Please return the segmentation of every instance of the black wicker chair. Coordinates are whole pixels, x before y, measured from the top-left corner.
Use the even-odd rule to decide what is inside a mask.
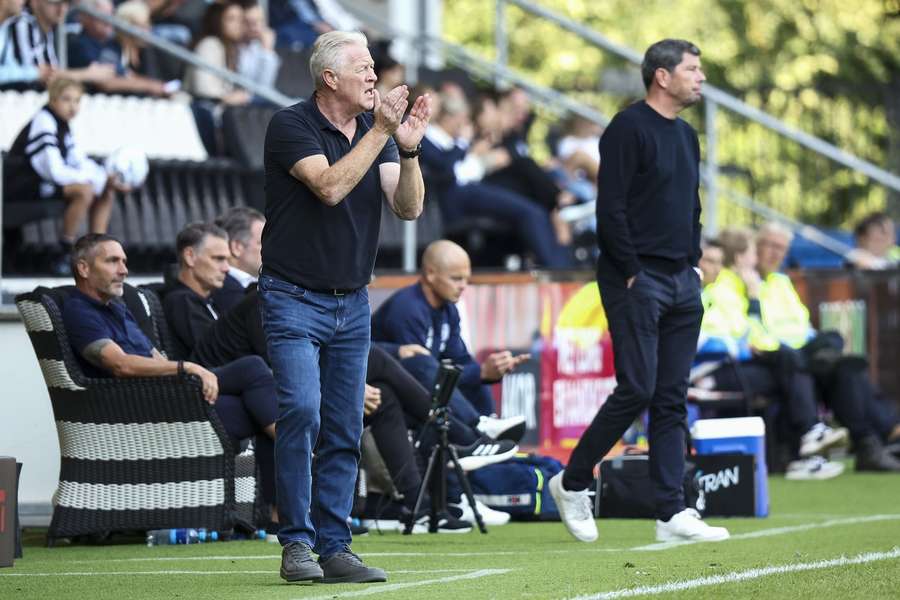
[[[203,400],[200,380],[194,376],[114,379],[85,377],[70,346],[62,320],[62,308],[72,287],[52,288],[40,287],[15,299],[36,353],[50,396],[59,438],[61,457],[60,475],[48,537],[50,542],[57,538],[159,528],[199,527],[228,532],[253,507],[246,490],[255,490],[255,469],[247,466],[253,451],[239,460],[242,507],[236,505],[236,459],[228,437],[213,408]],[[129,306],[143,308],[143,314],[134,315],[144,327],[151,323],[157,330],[145,331],[154,342],[160,341],[153,308],[159,309],[159,299],[147,292],[128,288]]]

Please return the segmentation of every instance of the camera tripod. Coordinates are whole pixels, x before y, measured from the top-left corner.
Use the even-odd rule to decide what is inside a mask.
[[[453,467],[465,495],[474,514],[478,528],[484,534],[488,532],[476,507],[474,496],[468,478],[460,465],[455,447],[449,444],[448,435],[450,425],[449,416],[449,400],[461,373],[461,369],[449,362],[441,362],[432,391],[432,411],[416,442],[416,449],[420,445],[425,434],[429,428],[436,428],[438,439],[431,450],[424,476],[420,485],[412,513],[403,533],[407,535],[411,533],[419,510],[423,502],[426,491],[430,492],[429,533],[437,533],[440,515],[447,512],[446,499],[447,494],[446,469],[448,461]]]

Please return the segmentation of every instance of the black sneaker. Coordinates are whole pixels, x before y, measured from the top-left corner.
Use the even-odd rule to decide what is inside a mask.
[[[459,518],[463,512],[457,507],[448,506],[447,511],[438,513],[437,516],[438,522],[437,533],[442,534],[469,533],[472,529],[472,524]],[[419,516],[414,523],[412,531],[413,534],[423,534],[429,532],[430,518],[429,510],[419,511]]]
[[[461,468],[465,471],[471,471],[512,458],[518,450],[517,444],[509,440],[494,440],[486,436],[482,436],[474,443],[466,447],[455,446]]]
[[[324,574],[323,583],[360,583],[383,582],[387,581],[386,573],[382,569],[366,566],[359,557],[348,548],[344,548],[344,550],[335,554],[323,561],[320,556],[319,563]]]
[[[317,562],[313,559],[310,547],[302,542],[288,542],[283,548],[280,576],[287,581],[291,582],[300,581],[319,581],[324,577],[323,570]]]

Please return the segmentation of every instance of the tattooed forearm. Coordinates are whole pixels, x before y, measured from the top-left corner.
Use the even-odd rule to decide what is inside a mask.
[[[98,367],[103,367],[101,356],[102,350],[109,344],[113,343],[111,339],[106,338],[100,339],[93,342],[84,348],[83,353],[83,357],[91,364]]]

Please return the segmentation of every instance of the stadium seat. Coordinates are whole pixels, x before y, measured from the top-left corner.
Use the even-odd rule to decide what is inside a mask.
[[[277,109],[269,106],[249,105],[230,107],[225,110],[222,117],[222,128],[226,153],[245,168],[261,171],[263,167],[264,146],[266,132],[269,122]]]
[[[189,106],[175,100],[99,94],[84,94],[78,116],[73,121],[72,126],[78,133],[83,149],[90,155],[103,157],[122,145],[134,146],[144,151],[149,158],[192,160],[205,160],[207,156]],[[47,93],[7,91],[0,93],[0,150],[8,150],[18,133],[47,101]]]
[[[287,96],[298,99],[306,99],[311,95],[315,88],[309,68],[309,60],[312,49],[295,50],[286,48],[276,50],[282,62],[275,83],[276,89]]]
[[[255,490],[255,467],[235,464],[235,451],[214,409],[202,397],[200,380],[190,375],[149,378],[96,379],[84,376],[67,338],[61,311],[72,287],[49,288],[40,287],[15,299],[37,356],[51,400],[59,438],[61,457],[60,474],[48,540],[83,535],[105,536],[110,532],[185,527],[199,527],[228,532],[244,518],[251,527],[249,490]],[[159,319],[162,310],[154,294],[128,287],[127,296],[140,325],[158,348],[166,348],[160,336]],[[240,470],[241,481],[235,481],[236,467]]]

